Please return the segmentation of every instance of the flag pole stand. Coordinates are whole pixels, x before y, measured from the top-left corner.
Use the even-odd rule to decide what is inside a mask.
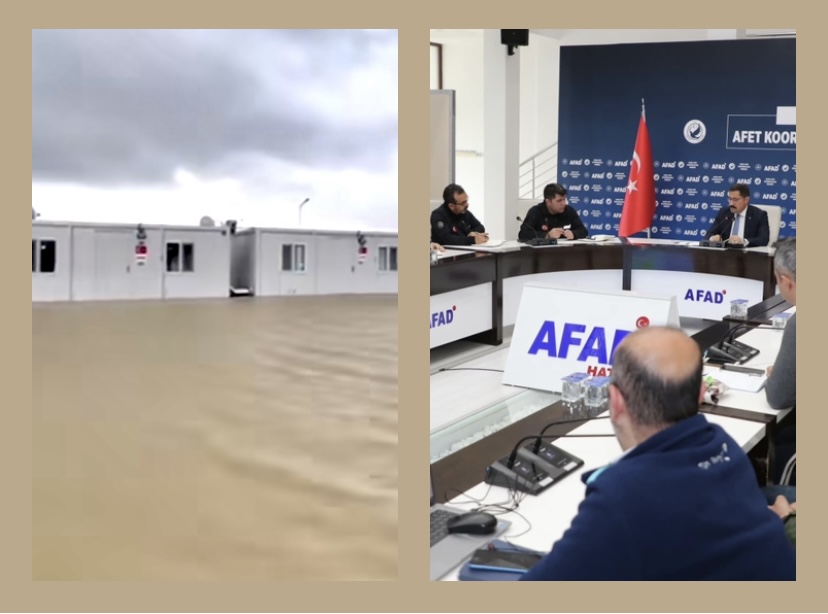
[[[643,97],[641,101],[642,103],[642,117],[646,118],[645,101]],[[648,225],[647,232],[647,239],[650,240],[651,238],[651,225]]]
[[[647,115],[647,111],[645,106],[644,105],[644,100],[642,97],[641,102],[641,117],[645,118],[646,121]],[[650,229],[652,225],[652,221],[648,227],[647,225],[647,239],[649,242],[650,238]]]

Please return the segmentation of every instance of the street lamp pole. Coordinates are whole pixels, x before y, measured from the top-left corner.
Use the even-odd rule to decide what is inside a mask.
[[[309,202],[310,198],[305,198],[305,200],[300,203],[299,208],[299,226],[301,229],[302,225],[302,209],[304,205],[308,202]]]

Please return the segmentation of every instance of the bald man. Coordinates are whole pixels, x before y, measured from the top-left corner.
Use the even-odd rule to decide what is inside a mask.
[[[638,330],[625,338],[615,352],[610,393],[610,420],[623,453],[616,463],[582,474],[587,493],[570,528],[540,563],[521,578],[525,580],[795,580],[795,553],[779,516],[769,509],[748,458],[735,441],[719,426],[709,423],[698,410],[705,391],[702,382],[702,357],[698,345],[679,329],[652,327]]]

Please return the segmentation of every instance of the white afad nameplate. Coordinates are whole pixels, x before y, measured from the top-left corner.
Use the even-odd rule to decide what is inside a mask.
[[[636,292],[664,296],[676,295],[680,317],[696,318],[718,320],[729,315],[731,306],[730,301],[739,299],[747,300],[749,305],[760,303],[763,299],[763,282],[756,280],[722,275],[677,271],[632,270],[631,289]]]
[[[680,327],[676,297],[653,297],[627,291],[609,292],[582,291],[528,283],[523,290],[503,380],[503,384],[556,392],[562,392],[562,378],[574,373],[585,372],[595,375],[610,375],[613,355],[616,347],[629,333],[646,326],[669,326]]]
[[[483,332],[491,330],[493,325],[492,312],[492,283],[487,283],[458,290],[431,296],[430,331],[430,347],[433,348]]]

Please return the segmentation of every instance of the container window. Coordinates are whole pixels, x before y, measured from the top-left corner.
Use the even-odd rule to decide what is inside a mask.
[[[190,243],[185,243],[182,245],[183,257],[183,265],[182,270],[185,272],[194,272],[194,244]]]
[[[397,251],[398,251],[397,247],[389,247],[389,271],[398,271],[397,255]]]
[[[295,245],[294,258],[294,271],[299,272],[305,272],[305,245],[301,244]]]
[[[166,250],[166,268],[167,272],[180,272],[180,243],[167,243]]]
[[[194,272],[194,243],[168,242],[166,248],[166,268],[167,272],[177,273],[182,272]]]
[[[56,269],[56,242],[53,240],[39,240],[39,262],[37,266],[40,273],[54,273]]]

